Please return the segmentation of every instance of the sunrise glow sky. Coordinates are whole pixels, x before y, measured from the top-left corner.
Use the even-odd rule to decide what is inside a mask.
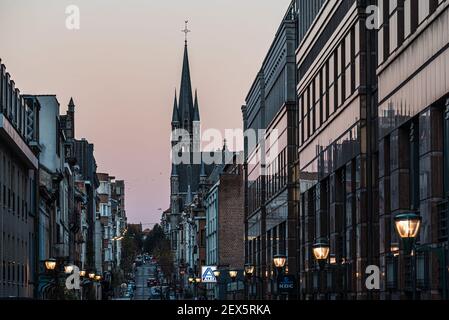
[[[198,88],[200,112],[203,130],[209,128],[225,129],[242,127],[240,108],[291,0],[29,0],[0,0],[0,57],[21,92],[29,94],[56,94],[61,105],[61,112],[65,112],[69,99],[73,96],[76,106],[76,138],[85,138],[95,144],[95,154],[100,172],[106,172],[126,181],[126,208],[129,222],[155,223],[160,221],[160,208],[167,209],[169,204],[170,144],[170,125],[174,91],[180,84],[184,38],[184,20],[189,20],[189,54],[193,88]],[[70,31],[65,26],[67,5],[77,5],[80,9],[80,30]]]

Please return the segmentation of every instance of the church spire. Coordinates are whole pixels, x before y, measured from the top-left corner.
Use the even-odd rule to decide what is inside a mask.
[[[75,106],[73,99],[73,97],[71,97],[68,105],[68,109],[70,112],[74,112]]]
[[[193,121],[200,121],[199,107],[198,102],[197,90],[195,90],[195,97],[194,108]]]
[[[188,52],[187,39],[184,48],[184,52],[182,72],[180,92],[179,101],[179,114],[181,118],[182,126],[186,129],[190,131],[192,125],[191,124],[193,117],[193,102],[191,81],[190,72]],[[185,33],[189,32],[186,26]]]
[[[175,93],[173,109],[172,118],[172,124],[180,123],[179,122],[179,115],[178,108],[177,97],[176,90],[175,88]]]

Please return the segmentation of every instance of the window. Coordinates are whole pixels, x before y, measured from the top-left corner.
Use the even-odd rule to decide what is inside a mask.
[[[350,97],[353,91],[352,79],[353,79],[352,75],[353,57],[353,28],[346,36],[344,44],[344,76],[345,86],[343,96],[344,94],[344,101]]]
[[[411,197],[410,202],[410,206],[412,210],[418,210],[420,205],[420,174],[419,151],[420,146],[419,135],[419,127],[417,121],[413,121],[410,126],[410,195]]]
[[[321,80],[322,76],[320,71],[316,77],[314,84],[314,100],[315,120],[315,129],[316,131],[320,127],[323,122],[322,106],[321,101]]]
[[[398,263],[397,258],[392,255],[387,257],[386,262],[386,287],[389,289],[396,289],[398,278],[397,280],[398,274]]]
[[[438,0],[428,0],[422,1],[422,0],[417,2],[419,3],[418,7],[418,22],[419,24],[423,23],[425,19],[435,11],[437,6],[438,6]]]
[[[413,34],[416,30],[418,25],[418,6],[419,2],[424,2],[426,1],[414,0],[404,0],[404,37],[406,38]]]
[[[446,197],[449,198],[449,98],[446,103],[446,105],[443,117],[444,125],[444,136],[443,140],[444,146],[443,148],[444,152],[444,189]]]
[[[56,133],[55,137],[56,141],[56,152],[59,157],[60,155],[60,137],[60,122],[58,117],[56,117]]]
[[[206,242],[205,238],[206,240],[205,234],[205,230],[201,230],[200,233],[200,245],[201,247],[205,247],[206,246]]]
[[[328,107],[329,113],[328,111],[329,116],[333,114],[335,110],[336,103],[335,86],[335,58],[334,60],[335,55],[333,55],[329,58],[328,67]]]
[[[308,88],[305,94],[305,106],[307,110],[307,113],[305,121],[306,123],[306,137],[307,139],[311,136],[313,131],[312,128],[312,121],[313,121],[311,112],[312,106],[313,105],[310,100],[311,100],[310,93],[310,88]]]
[[[329,111],[328,90],[328,84],[329,82],[328,77],[329,79],[328,63],[326,62],[322,72],[321,82],[322,94],[322,105],[323,119],[323,123],[326,122],[329,117]]]
[[[417,252],[416,257],[416,283],[417,287],[423,288],[427,288],[429,283],[428,282],[428,273],[429,269],[428,268],[429,262],[428,255],[424,252]]]
[[[107,216],[109,215],[108,204],[104,203],[101,203],[100,206],[100,215],[103,216]]]
[[[344,73],[345,61],[345,41],[343,40],[341,44],[338,47],[336,54],[336,71],[338,87],[337,106],[338,107],[339,107],[343,104],[345,97],[345,77]]]

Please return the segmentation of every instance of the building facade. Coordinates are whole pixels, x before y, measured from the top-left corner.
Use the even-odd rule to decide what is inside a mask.
[[[233,161],[220,168],[220,172],[217,176],[218,180],[208,191],[205,197],[206,223],[206,266],[216,266],[220,269],[226,270],[227,269],[243,270],[244,262],[244,229],[244,190],[243,167],[236,155]],[[226,288],[222,282],[217,285],[213,284],[207,286],[208,292],[208,297],[212,299],[224,299],[226,292]],[[227,273],[223,270],[223,277]]]
[[[125,182],[122,180],[116,180],[116,178],[106,173],[97,173],[99,184],[97,191],[98,199],[98,207],[96,228],[100,227],[96,232],[96,242],[95,251],[96,261],[102,263],[96,263],[96,270],[103,276],[104,282],[104,295],[114,295],[111,284],[115,284],[115,280],[121,278],[123,273],[121,268],[122,252],[122,242],[126,229],[125,194]]]
[[[0,204],[0,240],[0,298],[11,297],[47,299],[63,299],[68,297],[78,299],[100,299],[102,291],[110,285],[110,279],[103,278],[101,282],[91,282],[85,277],[80,288],[70,292],[63,292],[66,267],[72,266],[73,270],[102,272],[103,262],[101,255],[95,255],[103,239],[95,239],[102,231],[100,220],[97,216],[98,199],[97,190],[100,186],[96,173],[97,167],[94,155],[94,145],[83,139],[77,141],[75,133],[75,104],[72,98],[64,115],[60,109],[60,103],[55,95],[21,95],[6,69],[0,60]],[[112,225],[114,261],[116,266],[120,266],[121,254],[121,240],[126,228],[124,181],[113,180],[111,198],[115,204]],[[57,261],[55,271],[47,270],[44,263],[49,260]]]
[[[379,16],[377,77],[378,83],[378,119],[379,169],[378,173],[379,193],[379,249],[381,270],[386,275],[382,280],[381,299],[399,299],[415,297],[417,299],[448,299],[447,255],[448,241],[449,149],[449,48],[449,14],[449,1],[420,1],[406,0],[397,2],[389,1],[379,1],[380,12]],[[393,220],[396,215],[406,212],[416,212],[422,217],[422,224],[416,254],[416,269],[415,290],[413,290],[413,276],[410,271],[412,260],[405,254],[394,228]]]
[[[366,8],[371,1],[326,1],[297,49],[298,83],[297,87],[299,116],[299,130],[298,185],[302,187],[298,190],[299,210],[299,237],[300,243],[299,260],[300,294],[305,299],[366,299],[372,296],[365,286],[365,271],[368,265],[378,265],[377,247],[378,232],[376,216],[377,190],[375,179],[376,166],[375,155],[377,147],[374,140],[377,117],[375,101],[375,31],[366,28]],[[329,244],[332,263],[321,271],[313,254],[314,243],[325,242]]]
[[[35,224],[37,220],[37,202],[36,191],[38,179],[38,151],[35,147],[38,137],[36,109],[29,108],[6,69],[5,65],[0,62],[0,199],[0,234],[1,238],[0,245],[0,297],[12,297],[29,298],[33,297],[37,288],[36,281],[37,258],[38,250]]]
[[[292,2],[283,19],[273,42],[246,99],[246,105],[242,107],[244,130],[247,134],[245,138],[244,166],[245,172],[245,262],[255,266],[255,274],[249,286],[249,295],[253,298],[271,299],[278,298],[275,268],[273,264],[273,257],[278,254],[288,255],[287,263],[289,272],[296,273],[296,231],[297,225],[293,198],[295,189],[291,170],[297,155],[296,121],[297,113],[295,88],[296,84],[295,50],[297,46],[297,3]]]

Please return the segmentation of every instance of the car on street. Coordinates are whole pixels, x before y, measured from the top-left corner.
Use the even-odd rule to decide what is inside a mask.
[[[151,277],[147,279],[147,287],[152,287],[157,285],[157,281],[156,278],[152,277]]]
[[[160,287],[158,287],[152,286],[154,287],[150,287],[150,296],[148,300],[161,300],[161,291]]]

